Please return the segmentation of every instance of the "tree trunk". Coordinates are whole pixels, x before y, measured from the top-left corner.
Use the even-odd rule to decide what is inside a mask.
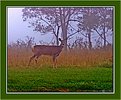
[[[67,51],[67,29],[65,23],[62,23],[62,36],[64,40],[64,50]]]
[[[105,22],[104,24],[103,32],[104,40],[104,49],[106,46],[106,38],[105,27]]]
[[[59,43],[59,40],[56,36],[56,44],[58,47]]]
[[[64,50],[67,51],[67,31],[65,31],[64,35],[63,33],[64,45]]]
[[[88,32],[88,38],[89,46],[89,50],[93,49],[92,48],[91,36],[91,32]]]
[[[62,36],[64,40],[64,50],[67,51],[67,26],[65,18],[66,18],[65,11],[64,7],[63,9],[59,8],[60,12],[60,16],[61,24],[62,32]],[[63,12],[62,13],[62,11],[63,11]]]
[[[58,47],[59,43],[59,30],[60,26],[58,26],[56,38],[56,44]]]

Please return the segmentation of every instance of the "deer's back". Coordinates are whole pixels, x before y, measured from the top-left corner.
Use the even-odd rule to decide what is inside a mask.
[[[52,55],[59,54],[62,50],[63,47],[59,46],[53,46],[41,45],[38,45],[34,46],[34,48],[33,52],[35,53],[38,53],[44,55]]]

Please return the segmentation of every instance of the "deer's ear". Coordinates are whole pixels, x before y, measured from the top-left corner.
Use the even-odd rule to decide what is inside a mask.
[[[62,41],[60,37],[59,40],[60,41]]]

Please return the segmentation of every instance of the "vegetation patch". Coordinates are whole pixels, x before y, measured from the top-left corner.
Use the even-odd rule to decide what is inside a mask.
[[[8,69],[8,79],[7,86],[8,92],[89,92],[87,91],[91,92],[96,91],[94,92],[103,91],[111,91],[113,90],[112,75],[112,69],[111,67],[107,69],[108,68],[100,67],[90,67],[86,68],[80,67],[63,67],[55,68],[51,68],[48,66],[42,66],[35,69],[33,67],[20,69],[16,68],[12,68],[12,67]]]

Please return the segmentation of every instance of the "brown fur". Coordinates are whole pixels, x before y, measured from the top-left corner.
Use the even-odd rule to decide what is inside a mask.
[[[53,57],[53,61],[55,64],[56,57],[58,57],[61,52],[64,45],[64,44],[63,40],[59,39],[61,42],[62,43],[58,46],[54,46],[44,45],[36,45],[32,48],[32,52],[35,54],[30,58],[29,62],[29,66],[31,62],[36,56],[35,62],[36,61],[37,64],[37,58],[38,60],[39,56],[44,55],[52,56]]]

